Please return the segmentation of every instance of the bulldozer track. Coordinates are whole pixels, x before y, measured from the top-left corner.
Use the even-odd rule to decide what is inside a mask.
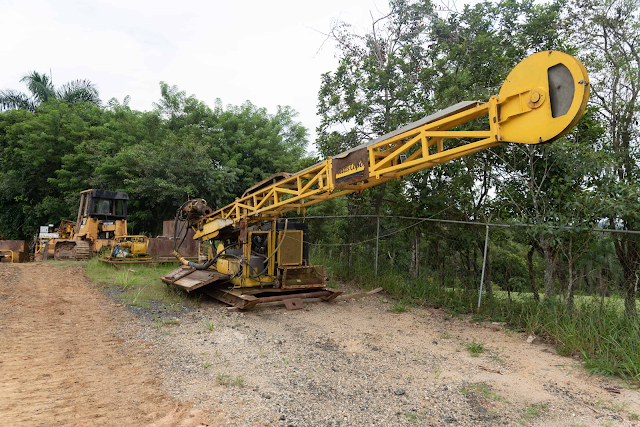
[[[89,259],[91,252],[89,242],[78,240],[60,240],[55,243],[54,258],[56,260],[80,260]]]

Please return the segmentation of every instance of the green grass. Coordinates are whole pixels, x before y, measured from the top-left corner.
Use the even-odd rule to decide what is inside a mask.
[[[575,295],[574,309],[569,309],[560,296],[539,302],[534,300],[532,294],[512,292],[510,301],[504,291],[496,291],[491,299],[484,296],[480,313],[476,314],[478,298],[477,289],[466,290],[441,287],[439,282],[427,277],[411,279],[390,268],[380,269],[375,283],[373,268],[368,261],[354,262],[350,269],[345,266],[343,258],[337,257],[330,258],[319,250],[312,253],[312,264],[326,264],[329,277],[337,277],[366,289],[381,285],[386,292],[406,306],[416,306],[425,305],[446,310],[452,317],[473,316],[473,321],[490,321],[505,322],[508,328],[543,337],[555,343],[559,353],[563,355],[579,355],[592,373],[619,376],[636,385],[640,383],[640,354],[637,350],[640,346],[640,318],[628,319],[624,313],[624,299],[614,296],[608,297],[602,306],[599,297]]]
[[[204,326],[207,331],[211,332],[215,329],[216,325],[213,321],[209,320],[205,320]]]
[[[104,286],[118,288],[124,291],[119,297],[127,304],[147,308],[151,308],[151,302],[155,301],[166,304],[176,312],[187,300],[191,303],[197,303],[197,298],[189,297],[184,292],[170,288],[160,280],[160,277],[176,268],[176,264],[142,264],[122,265],[119,270],[108,264],[102,262],[95,256],[86,264],[86,274],[89,279]]]
[[[407,420],[413,423],[418,423],[420,419],[419,415],[418,415],[414,413],[405,413],[404,415]]]
[[[533,404],[525,408],[523,411],[522,419],[526,420],[530,420],[542,416],[547,410],[547,404]]]
[[[477,357],[482,353],[487,351],[487,350],[483,343],[479,341],[477,343],[475,339],[472,340],[474,341],[465,343],[465,346],[467,350],[468,350],[472,357]]]
[[[470,384],[458,389],[463,394],[476,394],[488,399],[496,401],[506,401],[503,397],[491,391],[486,384]]]
[[[397,313],[404,312],[407,310],[407,306],[406,302],[402,301],[396,301],[393,305],[390,310],[393,312]]]
[[[219,385],[227,387],[233,386],[240,387],[244,387],[246,384],[243,376],[241,375],[234,377],[232,375],[226,374],[218,373],[216,379]]]

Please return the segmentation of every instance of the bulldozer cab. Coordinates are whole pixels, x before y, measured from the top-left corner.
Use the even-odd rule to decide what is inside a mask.
[[[129,198],[127,193],[96,189],[81,191],[81,199],[76,226],[78,229],[83,219],[90,218],[98,220],[107,221],[126,220],[127,216],[127,201]]]
[[[92,189],[81,192],[81,197],[77,220],[73,229],[72,239],[91,241],[91,252],[98,252],[104,247],[110,246],[114,237],[127,235],[127,202],[129,198],[126,193],[99,189]]]

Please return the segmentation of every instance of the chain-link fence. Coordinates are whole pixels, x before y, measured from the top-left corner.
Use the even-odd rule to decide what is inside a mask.
[[[631,285],[635,296],[639,279],[640,264],[632,266],[632,276],[623,268],[616,247],[626,240],[640,241],[640,233],[636,231],[561,227],[544,225],[486,223],[428,218],[360,215],[346,216],[300,217],[294,220],[308,222],[311,263],[326,263],[336,278],[347,279],[356,278],[376,285],[382,276],[403,281],[403,286],[419,287],[425,284],[453,290],[479,292],[479,301],[487,295],[508,298],[561,296],[573,300],[574,296],[589,296],[603,298],[614,295],[627,296]]]

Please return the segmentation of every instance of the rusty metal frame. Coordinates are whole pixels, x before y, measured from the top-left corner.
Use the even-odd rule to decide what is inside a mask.
[[[205,287],[200,290],[210,296],[242,310],[250,310],[259,304],[279,301],[296,300],[302,300],[319,297],[326,301],[330,301],[342,294],[343,291],[329,288],[318,288],[301,293],[282,292],[280,295],[262,296],[257,292],[248,292],[243,289],[233,289],[227,290],[214,287]],[[262,293],[266,292],[271,293],[273,289],[264,290],[263,288]]]

